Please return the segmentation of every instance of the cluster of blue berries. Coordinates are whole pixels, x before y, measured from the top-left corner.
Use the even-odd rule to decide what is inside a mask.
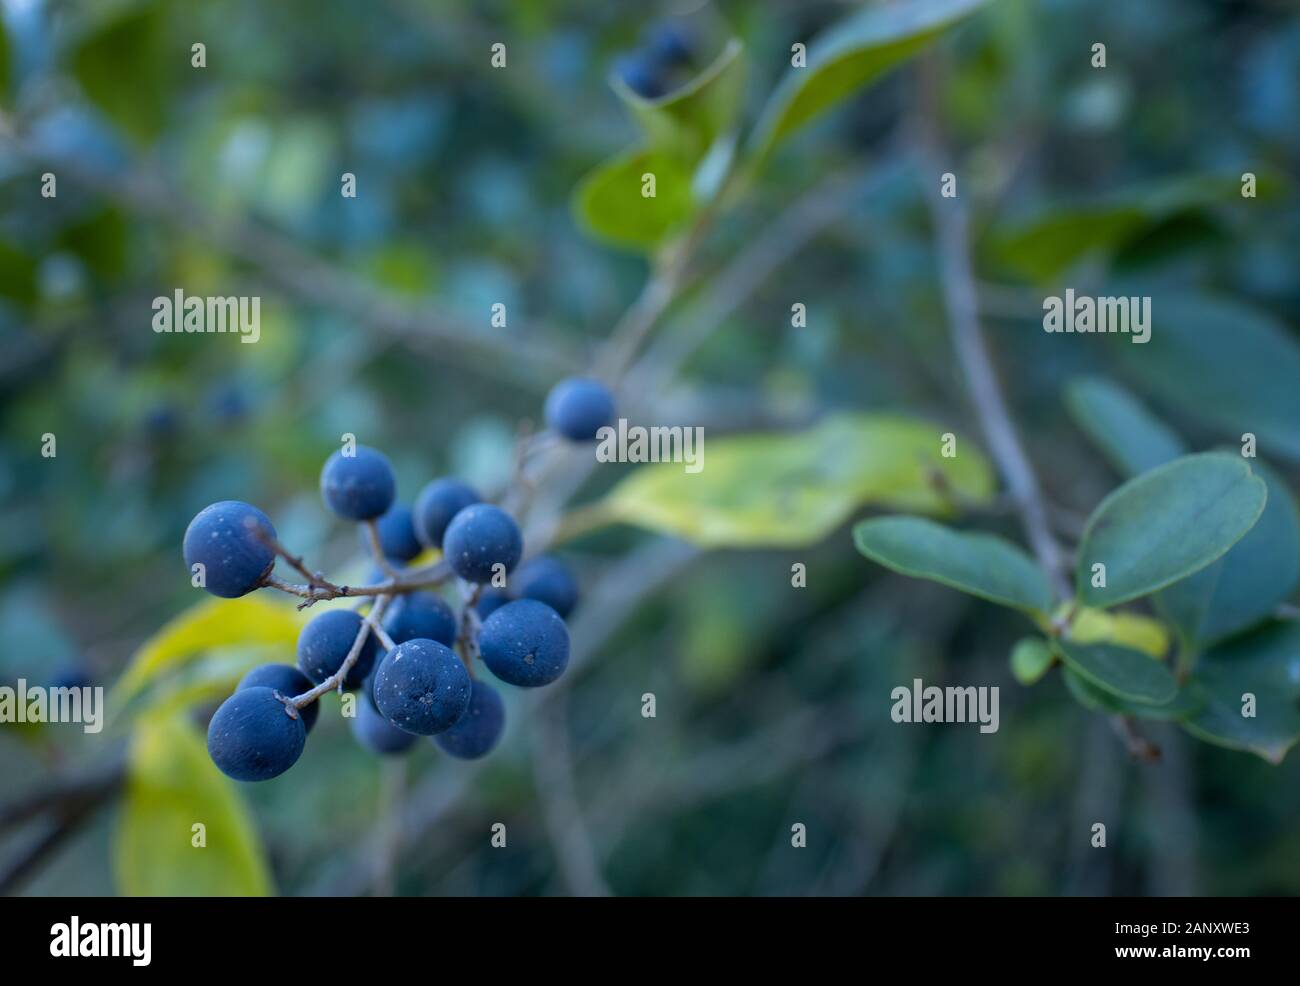
[[[297,667],[271,663],[251,670],[212,716],[208,731],[208,754],[225,774],[242,781],[268,780],[285,772],[297,761],[320,711],[315,701],[327,691],[360,691],[351,728],[360,745],[380,754],[403,753],[424,735],[454,758],[478,758],[493,750],[503,733],[506,711],[497,690],[472,672],[476,656],[501,683],[537,688],[557,680],[569,662],[569,636],[565,621],[579,600],[576,579],[558,559],[543,554],[522,564],[524,541],[516,519],[460,480],[444,477],[427,484],[411,506],[398,504],[395,473],[383,453],[360,445],[332,453],[321,472],[320,489],[325,503],[336,516],[363,524],[362,540],[378,549],[376,585],[339,586],[310,571],[280,545],[270,519],[253,505],[225,500],[202,509],[184,533],[185,562],[210,594],[232,599],[268,585],[304,597],[304,607],[324,598],[363,597],[362,608],[325,610],[305,624],[297,642]],[[571,442],[589,442],[614,416],[613,397],[601,382],[572,377],[558,384],[546,398],[547,428]],[[433,588],[455,577],[460,582],[464,604],[460,614]],[[309,578],[303,586],[281,581],[273,574],[278,556]],[[441,550],[443,559],[421,569],[402,567],[428,549]]]
[[[689,34],[680,23],[664,22],[649,28],[637,49],[621,56],[615,63],[615,72],[629,89],[646,99],[660,98],[689,78],[695,61],[695,46]]]

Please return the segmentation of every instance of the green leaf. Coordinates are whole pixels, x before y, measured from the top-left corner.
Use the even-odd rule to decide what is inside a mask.
[[[1100,201],[1049,208],[1031,220],[992,231],[986,249],[995,260],[1040,283],[1053,281],[1075,264],[1089,257],[1116,254],[1131,248],[1136,254],[1145,239],[1176,223],[1190,221],[1214,203],[1240,202],[1240,186],[1237,176],[1211,175],[1182,176],[1127,189]]]
[[[779,143],[850,95],[916,54],[952,24],[982,7],[987,0],[916,0],[910,3],[866,8],[835,25],[808,46],[806,67],[789,69],[764,110],[751,143],[752,160],[760,161]]]
[[[740,104],[745,75],[744,45],[735,38],[729,40],[712,64],[688,83],[657,99],[646,99],[630,89],[617,74],[611,77],[611,84],[642,127],[649,149],[674,156],[688,169],[701,160],[714,141],[734,128]]]
[[[1300,623],[1272,623],[1200,656],[1189,686],[1203,699],[1203,708],[1184,723],[1189,732],[1207,741],[1230,748],[1251,751],[1277,765],[1300,737]],[[1255,716],[1243,716],[1243,695],[1254,695]]]
[[[1266,619],[1300,584],[1300,517],[1293,494],[1275,472],[1257,461],[1251,468],[1268,486],[1268,495],[1264,510],[1255,526],[1217,562],[1161,591],[1154,602],[1172,623],[1179,627],[1190,647],[1198,651]]]
[[[222,775],[208,757],[204,743],[185,716],[145,716],[136,722],[129,752],[127,792],[114,838],[113,861],[119,892],[132,896],[266,896],[273,892],[271,877],[253,824],[234,783]],[[194,824],[203,824],[206,847],[194,847]]]
[[[688,474],[683,464],[667,462],[642,466],[616,486],[595,508],[607,518],[679,536],[704,547],[800,546],[819,542],[845,522],[857,507],[869,503],[921,513],[952,513],[948,491],[960,500],[976,504],[988,502],[994,485],[988,461],[967,442],[952,459],[941,456],[941,434],[948,430],[922,421],[888,415],[836,415],[803,432],[746,435],[708,442],[701,471]]]
[[[119,708],[157,678],[185,666],[210,650],[239,645],[282,646],[291,652],[305,619],[291,604],[267,601],[253,595],[231,600],[205,596],[204,599],[168,622],[140,647],[116,686],[109,707]]]
[[[641,148],[623,154],[601,165],[581,181],[574,194],[574,209],[581,223],[594,235],[613,244],[640,249],[653,248],[687,220],[694,211],[690,174],[671,153]],[[647,197],[642,194],[643,178],[647,173],[655,176],[655,196]]]
[[[1124,699],[1158,705],[1172,701],[1178,692],[1177,681],[1164,664],[1143,653],[1108,643],[1082,644],[1069,640],[1055,639],[1053,645],[1056,653],[1071,670],[1096,687]]]
[[[161,132],[167,113],[167,99],[174,89],[175,67],[184,66],[189,48],[170,47],[166,34],[165,11],[160,5],[147,4],[116,14],[97,24],[74,45],[71,54],[71,65],[88,98],[114,122],[133,137],[145,141]]]
[[[1187,449],[1179,436],[1147,410],[1133,394],[1112,381],[1101,377],[1086,377],[1072,380],[1066,391],[1066,405],[1075,423],[1092,441],[1116,470],[1126,477],[1135,476],[1187,454]]]
[[[0,103],[8,104],[13,78],[13,70],[12,49],[7,26],[0,17]]]
[[[1054,209],[1031,222],[1000,234],[992,234],[988,251],[996,260],[1039,283],[1050,281],[1082,259],[1101,251],[1115,248],[1134,234],[1146,222],[1142,210],[1135,206],[1103,206],[1099,207],[1070,207]]]
[[[1014,647],[1010,656],[1012,674],[1020,684],[1028,686],[1034,684],[1047,673],[1055,659],[1050,647],[1042,638],[1033,637],[1020,639]]]
[[[1067,666],[1064,670],[1064,678],[1068,689],[1076,700],[1089,709],[1106,714],[1114,714],[1166,721],[1185,720],[1202,706],[1202,700],[1188,688],[1181,688],[1173,699],[1163,704],[1155,704],[1122,698],[1096,686]]]
[[[1075,584],[1082,603],[1102,609],[1150,594],[1192,574],[1217,560],[1257,522],[1266,501],[1267,488],[1242,458],[1217,452],[1186,456],[1130,480],[1108,495],[1088,519],[1079,550]],[[1106,587],[1092,586],[1092,565],[1105,564]]]
[[[858,550],[871,559],[901,574],[933,580],[992,602],[1045,616],[1051,609],[1051,592],[1046,576],[1036,563],[1011,542],[993,535],[958,532],[922,518],[898,516],[877,518],[861,522],[854,529],[854,540]]]
[[[1199,421],[1221,429],[1235,443],[1245,432],[1258,436],[1260,454],[1284,456],[1300,463],[1300,385],[1300,347],[1285,326],[1247,307],[1209,297],[1179,294],[1152,298],[1152,334],[1147,344],[1136,345],[1116,339],[1120,356],[1145,389]]]

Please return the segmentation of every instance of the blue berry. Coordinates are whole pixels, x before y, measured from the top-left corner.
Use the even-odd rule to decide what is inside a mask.
[[[236,687],[236,691],[254,687],[268,687],[278,692],[285,698],[292,698],[311,690],[314,683],[298,669],[289,665],[279,664],[266,664],[253,669],[242,678]],[[299,710],[302,717],[306,732],[310,733],[318,717],[319,711],[319,702],[313,702]]]
[[[692,38],[689,33],[682,25],[670,22],[661,22],[646,33],[644,45],[645,56],[653,64],[665,67],[686,66],[692,62],[694,54]]]
[[[492,588],[488,588],[480,596],[474,607],[480,619],[485,619],[502,606],[511,601],[511,596],[504,590]]]
[[[516,566],[522,554],[523,545],[520,530],[509,514],[497,507],[487,504],[476,504],[461,510],[447,527],[443,544],[444,553],[453,571],[460,577],[470,582],[485,583],[493,579],[495,565],[501,564],[507,573]]]
[[[315,684],[320,684],[337,672],[350,652],[363,621],[359,614],[350,610],[337,609],[323,612],[311,620],[300,633],[297,644],[298,666]],[[344,687],[349,690],[358,688],[371,670],[379,651],[379,644],[374,632],[369,632],[357,659],[345,677]]]
[[[418,735],[400,729],[389,722],[374,707],[370,701],[357,702],[356,714],[351,721],[351,731],[360,745],[374,753],[383,754],[398,754],[406,751],[417,741]]]
[[[394,642],[399,644],[413,639],[427,639],[436,641],[449,647],[455,642],[457,630],[456,618],[450,606],[437,594],[430,592],[414,592],[396,597],[382,620],[384,628]]]
[[[547,424],[554,431],[573,441],[586,441],[595,439],[600,428],[611,423],[615,410],[613,398],[608,389],[596,379],[574,377],[563,380],[554,386],[545,400],[544,413]]]
[[[657,99],[665,94],[667,87],[657,65],[653,64],[644,54],[635,53],[620,57],[615,63],[614,72],[631,91],[646,99]]]
[[[415,639],[398,645],[385,656],[376,671],[373,686],[373,698],[378,711],[394,725],[409,732],[425,735],[438,733],[454,724],[466,710],[470,699],[471,681],[463,662],[447,647],[433,640]]]
[[[557,679],[566,668],[569,656],[569,637],[564,622],[552,608],[535,600],[524,599],[509,603],[499,609],[484,621],[478,643],[482,658],[494,675],[507,683],[523,687],[535,687],[545,685]]]
[[[194,564],[203,564],[206,591],[224,598],[238,598],[259,587],[274,566],[275,554],[269,543],[277,538],[275,530],[265,513],[246,503],[228,500],[214,503],[200,511],[189,524],[183,539],[183,556],[192,573]]]
[[[567,567],[557,559],[550,556],[541,556],[530,560],[521,566],[511,581],[512,590],[518,598],[538,600],[553,608],[561,618],[567,618],[578,601],[579,592],[577,582]]]
[[[433,737],[434,743],[448,754],[463,759],[474,759],[484,756],[495,747],[503,732],[505,717],[504,703],[495,689],[481,681],[473,681],[469,704],[464,714],[449,728]]]
[[[422,489],[416,500],[413,513],[416,533],[421,542],[427,547],[442,548],[445,529],[458,512],[482,500],[477,492],[467,484],[454,478],[443,478],[431,482]]]
[[[77,689],[89,687],[93,687],[94,678],[86,668],[78,663],[64,666],[58,670],[49,683],[50,688],[62,688]]]
[[[412,560],[420,554],[423,547],[416,535],[411,508],[396,503],[375,522],[381,550],[386,559],[404,562]],[[369,540],[367,532],[363,529],[358,532],[365,549],[369,551]]]
[[[207,746],[212,760],[223,773],[237,780],[246,781],[268,780],[285,772],[298,760],[304,748],[306,731],[302,715],[294,716],[271,687],[257,686],[236,691],[217,709],[208,727]]]
[[[357,445],[352,456],[345,456],[341,450],[335,451],[326,462],[321,474],[320,483],[322,495],[328,507],[343,518],[360,521],[378,518],[388,511],[395,499],[396,483],[394,472],[386,456],[374,449]]]

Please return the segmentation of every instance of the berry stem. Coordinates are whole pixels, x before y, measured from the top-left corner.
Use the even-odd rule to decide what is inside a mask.
[[[378,622],[376,618],[372,615],[366,615],[364,619],[386,650],[393,650],[397,645]]]
[[[397,579],[397,573],[393,568],[389,560],[383,552],[376,521],[372,519],[364,522],[369,547],[376,563],[384,574],[390,579]]]
[[[476,678],[472,660],[477,654],[477,640],[481,622],[475,607],[483,591],[483,585],[475,585],[471,588],[462,581],[460,587],[463,602],[460,615],[459,630],[455,649],[464,664],[471,679]]]
[[[367,637],[372,629],[382,633],[376,625],[391,600],[391,596],[385,596],[377,601],[370,614],[363,620],[349,652],[336,672],[328,678],[310,690],[289,700],[294,707],[300,709],[314,702],[322,695],[332,690],[341,689],[346,676],[359,658]]]

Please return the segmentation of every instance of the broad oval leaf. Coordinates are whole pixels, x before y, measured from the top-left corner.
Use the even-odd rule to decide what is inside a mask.
[[[751,146],[753,161],[760,161],[773,147],[842,100],[913,56],[951,25],[985,4],[988,0],[916,0],[910,3],[866,8],[844,20],[814,40],[808,47],[806,67],[791,67],[772,96],[757,127]]]
[[[251,595],[236,599],[206,597],[168,622],[141,646],[115,688],[110,703],[111,708],[119,708],[157,678],[186,665],[208,651],[225,647],[244,645],[294,647],[305,617],[290,604],[270,601]]]
[[[1279,475],[1258,461],[1251,468],[1268,486],[1268,498],[1257,524],[1217,562],[1161,591],[1154,600],[1159,608],[1181,631],[1188,645],[1198,651],[1268,618],[1280,603],[1288,598],[1300,582],[1300,517],[1294,497]]]
[[[1136,251],[1153,236],[1177,223],[1199,222],[1208,226],[1204,215],[1209,206],[1241,198],[1238,175],[1202,174],[1180,176],[1125,189],[1103,200],[1052,207],[1032,219],[992,231],[988,239],[988,252],[998,261],[1040,283],[1051,282],[1080,261],[1095,256],[1110,256]]]
[[[1178,684],[1173,675],[1164,664],[1146,654],[1108,643],[1081,644],[1076,641],[1057,639],[1053,643],[1055,651],[1069,668],[1093,686],[1124,699],[1158,705],[1172,701],[1178,693]]]
[[[1076,585],[1080,599],[1086,605],[1105,608],[1148,595],[1202,569],[1219,558],[1257,522],[1268,494],[1265,484],[1240,457],[1218,453],[1204,453],[1181,458],[1128,481],[1106,497],[1089,518],[1079,547]],[[1092,585],[1092,566],[1105,564],[1105,587]]]
[[[1075,423],[1092,441],[1116,470],[1125,477],[1135,476],[1187,454],[1188,450],[1179,436],[1149,411],[1132,393],[1110,380],[1098,376],[1073,380],[1066,389],[1066,405]]]
[[[582,180],[574,193],[574,209],[581,223],[595,236],[613,244],[643,250],[655,247],[683,224],[693,213],[692,175],[677,158],[667,151],[639,148],[620,155],[601,165]],[[653,196],[642,195],[645,175],[654,175],[655,192]]]
[[[1254,752],[1274,764],[1280,763],[1300,737],[1300,623],[1272,622],[1245,636],[1240,637],[1201,656],[1189,684],[1202,700],[1202,709],[1184,722],[1185,728],[1198,737],[1221,746]],[[1243,715],[1246,695],[1254,697],[1254,716]]]
[[[1164,721],[1175,721],[1184,720],[1198,711],[1202,705],[1202,701],[1190,688],[1180,688],[1174,698],[1162,704],[1156,704],[1124,698],[1098,687],[1067,666],[1064,670],[1064,679],[1068,689],[1075,699],[1085,707],[1097,712]]]
[[[1009,541],[993,535],[958,532],[923,518],[898,516],[876,518],[859,523],[854,529],[854,539],[858,550],[871,559],[901,574],[933,580],[990,601],[1044,616],[1052,606],[1051,590],[1044,572],[1031,558]]]
[[[266,896],[273,892],[271,876],[251,818],[233,782],[221,774],[209,758],[202,740],[184,715],[144,716],[135,724],[129,752],[127,788],[114,839],[113,857],[115,877],[121,894],[133,896]],[[204,825],[205,848],[192,846],[195,822]]]
[[[809,545],[824,539],[864,503],[923,513],[950,514],[954,508],[948,492],[964,503],[986,503],[993,492],[993,477],[986,459],[967,442],[958,456],[946,458],[941,455],[941,436],[947,429],[917,420],[887,415],[836,415],[803,432],[755,434],[707,442],[700,472],[688,473],[683,464],[666,462],[641,466],[595,505],[603,520],[624,522],[678,536],[703,547],[772,547]]]
[[[1152,328],[1149,343],[1132,346],[1126,338],[1115,337],[1121,359],[1152,393],[1198,420],[1221,429],[1234,442],[1247,432],[1258,436],[1260,452],[1300,461],[1300,385],[1300,346],[1286,326],[1244,305],[1204,296],[1178,294],[1156,296],[1152,302]]]

